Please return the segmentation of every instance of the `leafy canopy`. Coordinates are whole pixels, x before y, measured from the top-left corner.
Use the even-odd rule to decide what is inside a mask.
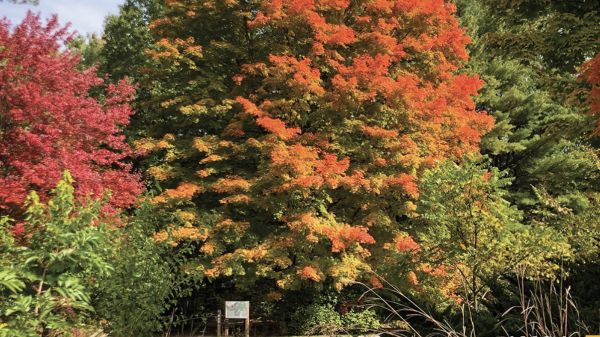
[[[69,170],[76,181],[76,194],[81,197],[91,194],[99,198],[107,189],[112,191],[112,196],[106,207],[106,211],[131,205],[141,190],[137,175],[130,173],[131,166],[125,160],[132,152],[125,140],[120,126],[126,125],[132,112],[127,104],[134,90],[125,80],[116,85],[109,84],[98,100],[90,96],[88,91],[103,84],[103,80],[95,75],[95,68],[78,72],[79,56],[61,49],[69,38],[65,28],[59,28],[56,16],[43,25],[39,17],[29,12],[23,22],[12,29],[6,19],[0,20],[0,208],[8,212],[17,213],[29,190],[36,190],[44,201],[48,192],[54,187],[64,170]]]
[[[149,155],[144,162],[148,173],[163,190],[153,201],[176,219],[155,234],[156,241],[171,245],[175,251],[191,250],[184,271],[211,280],[230,277],[241,287],[252,285],[256,279],[272,280],[281,289],[297,289],[306,285],[320,286],[330,281],[339,289],[388,263],[398,263],[390,257],[410,260],[410,254],[395,254],[394,238],[401,237],[408,218],[414,216],[421,172],[439,161],[478,151],[481,136],[493,126],[492,117],[476,110],[472,99],[483,82],[459,71],[467,58],[465,46],[469,41],[454,16],[455,5],[444,1],[412,1],[167,1],[162,17],[149,24],[156,40],[149,52],[153,65],[142,82],[151,94],[141,124],[148,137],[136,140],[138,150]]]

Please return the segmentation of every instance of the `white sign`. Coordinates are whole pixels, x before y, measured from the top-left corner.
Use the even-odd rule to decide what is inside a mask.
[[[225,318],[232,319],[249,319],[249,306],[250,306],[248,301],[225,301]]]

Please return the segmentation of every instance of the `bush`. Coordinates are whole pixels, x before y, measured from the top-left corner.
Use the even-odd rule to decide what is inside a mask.
[[[381,324],[375,311],[371,309],[368,309],[360,311],[353,308],[351,311],[342,316],[342,320],[344,328],[351,331],[364,332],[372,331],[380,328]]]
[[[173,281],[168,264],[161,255],[161,248],[150,238],[155,222],[151,206],[143,203],[124,229],[113,232],[115,245],[110,258],[114,266],[114,271],[111,275],[100,280],[94,300],[94,305],[100,319],[108,322],[104,329],[112,335],[122,337],[134,336],[138,337],[151,336],[163,327],[161,316],[168,304],[167,300],[172,288]]]
[[[48,336],[71,335],[74,330],[86,328],[86,319],[93,310],[90,301],[91,288],[96,279],[108,274],[112,268],[105,259],[105,251],[107,244],[107,233],[104,225],[97,222],[101,203],[89,201],[85,206],[75,202],[71,176],[67,172],[58,184],[47,204],[41,203],[36,193],[32,192],[28,198],[24,221],[12,226],[13,220],[6,217],[0,219],[0,336]]]
[[[381,326],[376,312],[371,309],[360,310],[360,308],[353,308],[348,312],[342,315],[336,309],[338,298],[332,294],[318,297],[316,302],[307,306],[301,307],[293,313],[291,325],[295,332],[304,335],[312,335],[317,334],[334,335],[339,333],[360,332],[366,332],[376,330]]]
[[[296,332],[305,335],[322,334],[333,335],[343,330],[343,324],[342,319],[332,303],[315,303],[297,310],[292,317],[293,328],[295,328]]]

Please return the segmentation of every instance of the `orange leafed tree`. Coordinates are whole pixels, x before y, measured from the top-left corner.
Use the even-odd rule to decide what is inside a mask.
[[[157,237],[180,248],[182,243],[194,248],[195,271],[209,278],[271,279],[278,287],[289,289],[329,280],[339,289],[355,280],[370,280],[383,262],[418,266],[419,245],[409,234],[408,219],[414,215],[421,173],[440,161],[477,151],[480,139],[492,126],[494,120],[484,112],[477,112],[472,99],[483,81],[460,70],[468,57],[465,47],[470,41],[454,16],[455,5],[443,0],[371,0],[167,1],[165,15],[150,25],[158,41],[149,52],[156,67],[147,70],[148,82],[153,89],[145,128],[152,137],[137,140],[138,149],[148,154],[148,174],[166,188],[155,200],[175,218]],[[196,228],[188,238],[173,226]],[[409,266],[401,277],[417,284]]]

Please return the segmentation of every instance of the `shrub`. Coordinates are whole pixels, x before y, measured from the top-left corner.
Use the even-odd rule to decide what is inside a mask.
[[[111,275],[100,280],[97,287],[94,302],[99,318],[108,322],[104,329],[112,335],[121,337],[132,336],[140,337],[145,336],[151,336],[162,328],[161,314],[165,311],[167,304],[167,299],[172,289],[173,279],[167,262],[161,257],[161,248],[152,240],[150,235],[153,231],[154,220],[151,206],[144,203],[138,209],[126,227],[113,233],[115,245],[110,257],[115,269]]]
[[[320,334],[333,335],[343,330],[343,322],[341,317],[332,303],[315,303],[297,310],[292,317],[292,327],[295,328],[296,332],[303,335]]]
[[[381,324],[375,311],[371,309],[361,310],[352,309],[352,310],[342,316],[342,320],[344,328],[351,331],[366,332],[376,330],[380,328]]]
[[[101,205],[98,201],[89,201],[84,205],[75,202],[72,177],[67,172],[52,193],[52,197],[46,204],[41,203],[36,193],[32,191],[27,200],[24,221],[13,226],[13,220],[5,217],[0,220],[0,336],[50,336],[70,335],[75,329],[86,328],[85,319],[93,310],[90,304],[90,288],[97,278],[108,274],[112,268],[104,258],[107,241],[106,227],[97,220]]]

